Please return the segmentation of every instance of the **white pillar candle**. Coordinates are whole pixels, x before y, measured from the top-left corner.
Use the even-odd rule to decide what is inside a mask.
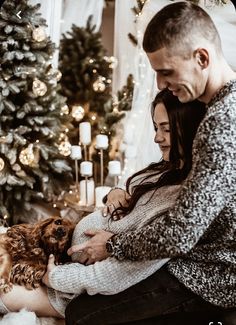
[[[89,177],[93,175],[93,166],[92,162],[88,161],[84,161],[80,163],[80,173],[82,176],[86,176]]]
[[[84,145],[89,145],[91,142],[91,124],[88,122],[81,122],[79,125],[79,130],[80,142]]]
[[[103,134],[100,134],[96,136],[96,148],[99,149],[104,149],[104,150],[108,148],[108,136]]]
[[[74,145],[72,146],[71,147],[71,158],[75,160],[77,160],[75,159],[80,160],[82,158],[81,147],[82,146]]]
[[[95,185],[94,184],[94,180],[90,179],[88,180],[87,181],[87,206],[95,205],[94,204],[94,189]],[[86,204],[86,180],[82,180],[81,182],[80,180],[80,197],[79,204],[85,206]]]
[[[109,194],[108,193],[111,189],[111,187],[105,186],[100,186],[95,188],[95,203],[96,207],[103,207],[104,205],[102,201],[105,196],[105,195]]]
[[[109,175],[112,176],[119,176],[121,173],[121,165],[120,161],[114,160],[113,161],[109,161],[108,163],[108,167]]]

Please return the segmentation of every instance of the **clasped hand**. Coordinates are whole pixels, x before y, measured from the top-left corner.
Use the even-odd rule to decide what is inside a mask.
[[[113,233],[102,230],[89,230],[85,231],[86,235],[91,237],[91,239],[79,245],[75,245],[71,247],[67,250],[68,255],[72,255],[73,253],[77,253],[77,261],[82,264],[89,265],[95,263],[96,261],[100,261],[105,259],[110,256],[106,249],[106,243],[108,239],[112,237]]]
[[[108,214],[112,214],[117,208],[122,207],[127,207],[129,202],[130,196],[126,191],[120,188],[114,188],[108,193],[104,199],[105,206],[102,211],[102,213],[104,217],[108,215]],[[116,218],[118,219],[122,218],[122,215],[118,213],[116,214]]]

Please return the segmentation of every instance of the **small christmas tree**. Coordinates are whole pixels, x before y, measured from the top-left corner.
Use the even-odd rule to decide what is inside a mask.
[[[60,62],[59,66],[62,73],[62,78],[61,82],[62,86],[62,92],[68,99],[68,103],[70,106],[77,105],[89,105],[89,110],[102,114],[104,105],[111,97],[110,91],[112,67],[110,60],[107,56],[101,40],[101,34],[98,32],[94,32],[95,26],[91,26],[91,17],[89,17],[86,28],[80,28],[73,24],[71,30],[65,35],[64,33],[61,41],[60,54]],[[81,120],[83,117],[81,113]]]
[[[78,144],[79,140],[79,123],[86,121],[90,122],[92,127],[92,144],[90,147],[91,156],[95,164],[100,164],[100,158],[95,148],[95,135],[102,133],[108,135],[111,143],[111,139],[115,134],[115,126],[125,115],[124,111],[130,109],[131,105],[125,103],[126,99],[130,100],[129,97],[133,90],[133,83],[129,81],[129,85],[125,89],[132,87],[132,90],[127,92],[123,89],[118,93],[118,96],[112,96],[111,85],[111,74],[117,63],[114,57],[107,57],[105,48],[102,43],[101,34],[94,31],[96,27],[91,25],[91,17],[89,17],[87,24],[85,28],[72,25],[72,30],[63,35],[60,46],[60,52],[59,67],[62,74],[61,85],[62,83],[62,94],[68,98],[68,103],[73,121],[74,128],[69,134],[71,143]],[[109,156],[109,151],[104,152],[104,158],[105,163],[114,157]],[[110,153],[114,151],[114,147],[112,151],[109,146]]]
[[[70,155],[70,145],[67,140],[68,122],[68,109],[65,98],[59,94],[59,86],[60,72],[52,67],[51,62],[55,47],[45,33],[45,21],[39,12],[40,5],[32,6],[25,0],[6,0],[0,11],[0,55],[1,59],[0,76],[0,193],[0,217],[6,219],[11,223],[17,221],[20,214],[31,209],[31,204],[37,200],[52,201],[72,180],[71,170],[64,156]]]

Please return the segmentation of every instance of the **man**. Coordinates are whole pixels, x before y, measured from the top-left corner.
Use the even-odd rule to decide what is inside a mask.
[[[68,324],[122,324],[135,321],[129,324],[166,324],[170,313],[185,311],[207,311],[211,316],[215,315],[215,321],[220,322],[220,311],[224,308],[230,309],[236,307],[236,253],[235,248],[236,218],[236,74],[227,63],[222,52],[220,37],[211,19],[204,10],[190,2],[176,2],[165,7],[155,15],[148,25],[144,36],[143,45],[152,67],[156,72],[158,89],[167,88],[184,103],[197,98],[207,104],[207,113],[198,130],[193,148],[193,167],[174,208],[166,214],[164,221],[155,221],[149,226],[137,231],[115,234],[103,231],[87,232],[92,238],[83,245],[72,247],[68,252],[81,251],[81,262],[92,263],[112,255],[119,260],[128,259],[135,260],[162,258],[171,258],[168,265],[144,281],[117,295],[108,297],[99,295],[94,297],[80,296],[68,306],[66,316]],[[198,314],[196,318],[187,322],[200,324],[202,319]],[[178,324],[177,317],[167,324]],[[158,316],[154,321],[146,319]]]

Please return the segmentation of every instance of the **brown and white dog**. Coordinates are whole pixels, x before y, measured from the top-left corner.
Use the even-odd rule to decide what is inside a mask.
[[[28,289],[32,289],[38,287],[41,283],[42,277],[46,271],[49,254],[54,254],[56,263],[63,263],[69,260],[67,253],[66,253],[71,244],[72,235],[75,225],[67,219],[63,219],[60,217],[56,216],[44,220],[34,224],[23,224],[15,225],[9,228],[6,233],[0,235],[0,292],[7,292],[11,290],[13,284],[16,284],[24,286]]]

